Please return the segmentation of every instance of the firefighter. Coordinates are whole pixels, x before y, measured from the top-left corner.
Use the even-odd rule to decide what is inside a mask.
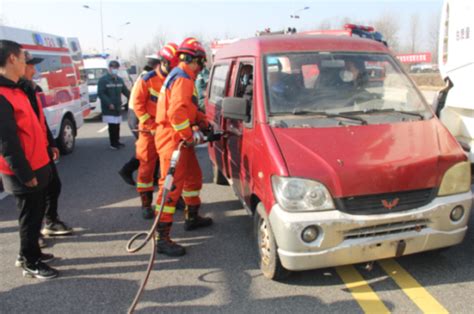
[[[144,219],[152,219],[154,215],[152,204],[154,185],[154,176],[156,164],[158,157],[154,141],[154,137],[156,126],[155,120],[157,104],[159,92],[167,75],[178,63],[177,51],[178,47],[175,43],[168,43],[158,52],[161,60],[160,66],[144,75],[136,84],[133,90],[132,97],[132,101],[134,105],[134,111],[139,121],[139,137],[136,143],[136,154],[139,164],[136,187],[141,199],[142,215]]]
[[[177,202],[181,194],[186,204],[185,213],[185,222],[184,227],[186,231],[211,225],[213,221],[211,218],[198,216],[201,203],[199,195],[202,184],[202,173],[195,153],[194,146],[202,142],[203,137],[199,129],[209,127],[204,114],[199,110],[195,84],[196,75],[204,68],[206,60],[206,54],[202,45],[194,38],[186,38],[178,49],[180,63],[168,76],[160,92],[156,118],[157,126],[155,144],[159,155],[161,173],[159,194],[157,200],[158,205],[162,198],[164,180],[169,168],[172,154],[182,140],[186,145],[181,151],[181,156],[174,174],[174,188],[165,201],[160,223],[157,228],[157,252],[170,256],[181,256],[185,254],[185,248],[170,239],[170,233]]]
[[[118,172],[121,178],[128,184],[132,186],[136,186],[136,183],[133,178],[133,173],[138,170],[139,166],[139,162],[134,151],[132,158],[124,164]],[[148,61],[132,88],[131,95],[135,92],[133,90],[137,84],[135,83],[137,82],[150,71],[154,71],[160,64],[158,53],[153,55],[147,56]],[[138,140],[138,120],[135,114],[133,107],[133,101],[129,101],[129,106],[127,122],[130,129],[132,133],[136,140]]]

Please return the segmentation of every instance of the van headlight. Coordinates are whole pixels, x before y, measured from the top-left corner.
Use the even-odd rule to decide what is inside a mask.
[[[455,194],[464,193],[470,191],[471,183],[471,167],[470,162],[467,161],[458,163],[447,170],[444,175],[439,189],[438,196],[445,196]]]
[[[310,211],[329,210],[334,209],[334,204],[331,195],[325,186],[319,182],[305,179],[286,177],[272,176],[272,184],[274,193],[277,201],[282,208],[289,211]]]

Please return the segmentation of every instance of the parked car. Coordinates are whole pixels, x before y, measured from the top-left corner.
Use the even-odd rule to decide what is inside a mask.
[[[255,251],[259,258],[261,271],[267,278],[280,279],[290,272],[364,262],[405,255],[452,246],[461,242],[466,234],[472,202],[470,187],[470,164],[458,143],[432,112],[422,95],[384,44],[371,40],[339,36],[283,36],[259,37],[240,41],[227,46],[216,52],[206,99],[206,114],[213,128],[225,130],[224,139],[208,145],[214,172],[214,181],[219,184],[230,183],[247,210],[254,216]],[[379,74],[371,78],[367,72],[376,66]]]
[[[429,73],[438,71],[438,67],[436,64],[426,63],[422,63],[418,64],[415,64],[410,66],[410,72],[415,73]]]

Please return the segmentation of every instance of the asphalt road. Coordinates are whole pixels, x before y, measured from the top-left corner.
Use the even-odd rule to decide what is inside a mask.
[[[378,312],[378,308],[398,313],[436,312],[446,310],[453,313],[473,313],[474,274],[472,262],[474,250],[473,218],[470,223],[471,228],[462,244],[442,253],[427,253],[399,258],[393,264],[375,263],[372,270],[367,270],[363,265],[326,269],[296,273],[284,282],[273,282],[264,278],[257,268],[252,231],[252,221],[234,195],[231,188],[212,184],[210,166],[206,148],[198,148],[199,159],[204,173],[203,212],[214,218],[215,224],[209,229],[184,233],[182,226],[182,213],[178,211],[173,232],[174,240],[186,246],[188,254],[180,258],[158,257],[146,291],[138,308],[139,313],[173,312],[288,313],[349,313]],[[50,246],[46,251],[61,258],[50,264],[61,271],[61,276],[55,280],[45,281],[23,278],[20,269],[14,267],[14,262],[19,246],[17,216],[12,196],[0,201],[0,313],[125,313],[132,300],[146,269],[149,247],[136,254],[126,254],[125,247],[127,240],[135,233],[149,228],[151,222],[142,220],[139,209],[139,200],[133,188],[124,184],[116,172],[132,154],[133,142],[125,123],[121,127],[126,148],[119,151],[109,151],[103,123],[92,120],[80,129],[75,153],[62,157],[58,166],[64,188],[60,200],[60,217],[75,228],[74,236],[48,239]]]

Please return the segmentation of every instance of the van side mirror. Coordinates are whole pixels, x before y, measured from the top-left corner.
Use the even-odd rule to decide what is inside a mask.
[[[246,122],[250,121],[249,109],[249,105],[247,100],[243,98],[235,97],[227,97],[222,100],[223,116],[225,118],[239,120]]]

